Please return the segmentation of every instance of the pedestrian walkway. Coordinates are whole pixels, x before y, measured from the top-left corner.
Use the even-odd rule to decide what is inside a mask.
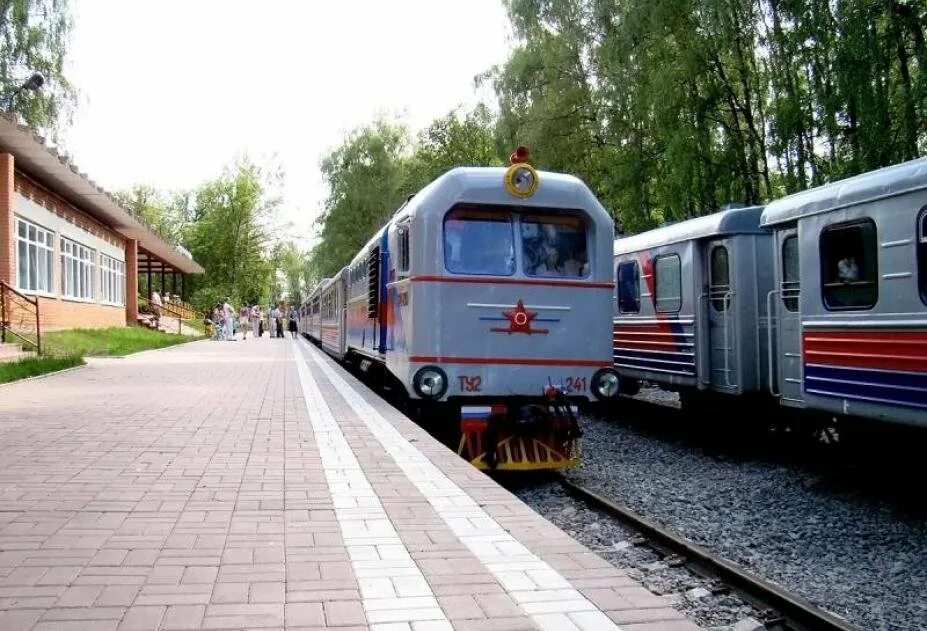
[[[75,371],[0,388],[0,630],[276,629],[337,629],[341,631],[556,630],[686,631],[698,628],[626,575],[580,545],[433,439],[305,341],[264,339],[229,344],[204,341],[121,359],[104,359]]]

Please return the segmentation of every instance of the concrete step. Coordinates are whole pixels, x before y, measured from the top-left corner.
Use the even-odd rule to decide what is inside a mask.
[[[34,357],[36,353],[23,350],[20,344],[14,343],[0,343],[0,362],[12,362],[29,357]]]

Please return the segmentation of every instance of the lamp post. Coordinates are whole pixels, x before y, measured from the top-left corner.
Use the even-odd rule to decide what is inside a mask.
[[[5,110],[7,112],[12,112],[16,97],[23,91],[26,90],[35,91],[40,89],[45,83],[45,79],[43,75],[37,72],[35,72],[21,85],[15,90],[12,93],[8,98],[7,106]]]

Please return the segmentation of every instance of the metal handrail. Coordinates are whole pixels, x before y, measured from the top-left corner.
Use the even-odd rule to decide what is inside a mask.
[[[773,305],[775,304],[776,314],[778,314],[778,302],[773,302],[773,297],[781,292],[777,289],[773,289],[767,293],[767,341],[768,347],[767,351],[768,355],[768,389],[771,395],[776,398],[780,397],[782,393],[776,392],[775,383],[776,379],[774,373],[775,368],[774,359],[778,353],[778,349],[774,347],[773,330],[774,322],[778,322],[778,317],[773,318]]]
[[[186,303],[182,303],[182,309],[178,310],[176,303],[167,302],[160,305],[160,310],[176,318],[178,322],[178,334],[182,333],[182,322],[185,320],[192,320],[203,319],[205,316],[194,309],[186,305]],[[150,300],[140,293],[138,295],[139,304],[143,303],[150,308],[151,304]]]
[[[0,280],[0,338],[5,344],[7,332],[10,333],[24,343],[34,346],[37,354],[41,354],[41,340],[40,311],[39,302],[38,298],[29,297],[23,294],[5,282]],[[34,341],[24,336],[11,328],[9,324],[8,314],[7,297],[8,293],[14,294],[26,303],[32,305],[35,316],[35,322],[36,340]]]

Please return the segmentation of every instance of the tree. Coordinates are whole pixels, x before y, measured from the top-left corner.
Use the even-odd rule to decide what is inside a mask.
[[[312,263],[323,277],[333,276],[344,265],[389,217],[408,194],[405,182],[410,143],[407,130],[399,124],[380,119],[369,126],[351,132],[341,145],[322,160],[321,169],[330,192],[324,203],[324,210],[317,222],[321,227],[319,244],[312,250]]]
[[[68,123],[76,97],[76,91],[64,74],[64,66],[72,23],[68,0],[5,0],[0,3],[0,94],[4,99],[4,109],[8,108],[20,115],[25,123],[32,128],[49,130],[54,134],[64,124]],[[46,81],[41,90],[25,90],[13,95],[34,72],[40,72]]]
[[[148,184],[137,184],[128,190],[115,193],[114,196],[122,206],[128,210],[166,241],[175,245],[180,245],[186,216],[186,209],[189,203],[189,193],[182,192],[171,194],[160,191]]]
[[[394,122],[380,120],[350,133],[340,146],[322,160],[322,171],[329,188],[322,215],[319,219],[320,241],[305,264],[304,277],[314,280],[336,274],[389,219],[396,210],[408,197],[451,168],[458,166],[483,166],[502,163],[495,143],[494,122],[488,107],[479,105],[469,112],[453,111],[435,120],[412,141],[406,127]]]
[[[308,258],[301,253],[295,243],[290,241],[277,244],[273,258],[275,270],[280,272],[279,276],[283,282],[283,291],[277,291],[278,295],[284,296],[288,302],[299,304],[304,300],[309,285],[305,273]]]
[[[191,195],[183,232],[182,243],[206,270],[206,275],[191,277],[191,301],[203,309],[221,299],[231,297],[233,302],[246,301],[250,303],[269,301],[274,269],[270,260],[271,245],[267,227],[280,203],[278,199],[268,197],[267,191],[274,177],[244,158],[228,168],[222,176],[201,186]]]

